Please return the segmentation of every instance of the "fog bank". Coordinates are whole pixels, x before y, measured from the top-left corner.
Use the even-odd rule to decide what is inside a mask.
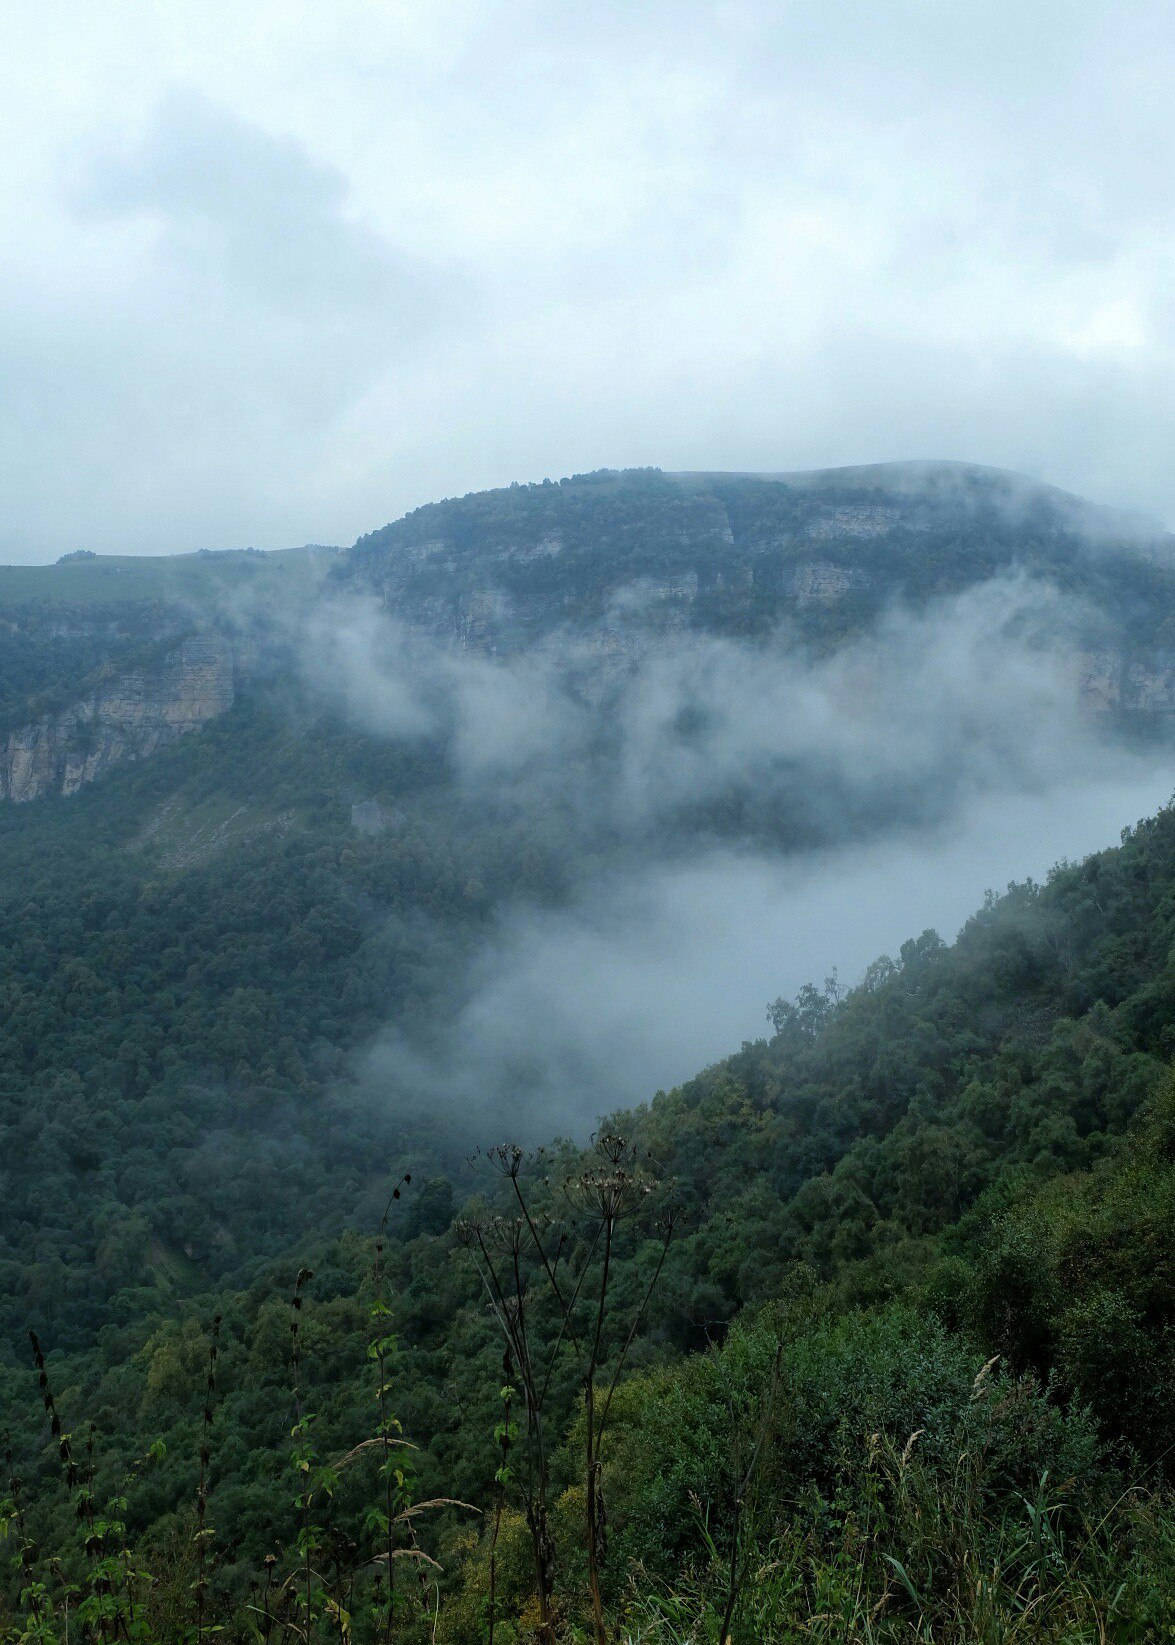
[[[507,1121],[516,1129],[589,1131],[601,1113],[647,1099],[766,1031],[765,1003],[838,970],[843,983],[856,981],[870,961],[930,926],[951,940],[990,889],[1030,877],[1042,879],[1059,859],[1075,860],[1117,842],[1120,832],[1170,799],[1173,775],[1167,759],[1109,761],[1105,772],[1029,794],[1006,791],[981,796],[941,826],[790,858],[715,849],[686,866],[665,865],[591,886],[574,908],[560,911],[514,911],[474,966],[470,1001],[449,1029],[445,1056],[426,1058],[391,1034],[373,1050],[367,1073],[383,1088],[461,1105],[474,1124]]]
[[[476,828],[531,847],[548,868],[515,886],[428,1023],[411,1042],[392,1018],[368,1056],[361,1080],[392,1111],[441,1110],[473,1138],[490,1129],[587,1134],[601,1113],[646,1099],[766,1031],[766,1002],[837,970],[844,984],[930,926],[949,941],[991,890],[1116,843],[1121,831],[1171,798],[1172,765],[1161,720],[1152,717],[1149,741],[1127,742],[1121,725],[1081,695],[1093,643],[1130,647],[1126,634],[1095,643],[1099,615],[1043,581],[1011,574],[916,607],[896,598],[877,620],[822,651],[803,645],[785,628],[758,639],[688,630],[650,636],[619,661],[589,626],[556,633],[515,654],[492,656],[407,629],[375,605],[348,600],[317,607],[298,648],[309,693],[348,725],[389,742],[422,741],[444,751],[449,802]]]

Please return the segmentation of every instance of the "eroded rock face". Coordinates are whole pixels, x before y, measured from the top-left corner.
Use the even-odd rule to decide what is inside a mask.
[[[1123,696],[1127,707],[1145,714],[1170,714],[1175,712],[1175,669],[1157,664],[1135,663],[1126,668]]]
[[[801,563],[790,576],[789,589],[800,608],[833,605],[853,588],[867,586],[867,575],[860,568],[819,561]]]
[[[1087,709],[1096,713],[1126,712],[1157,716],[1175,714],[1175,665],[1164,659],[1128,661],[1121,653],[1108,649],[1080,653],[1078,660],[1078,674],[1081,697]]]
[[[0,799],[23,803],[51,794],[71,795],[113,767],[141,759],[225,713],[234,704],[235,692],[233,648],[225,638],[205,633],[188,638],[154,668],[136,669],[105,683],[63,711],[43,717],[9,733],[0,745]]]
[[[903,522],[903,514],[897,507],[871,504],[828,507],[809,523],[807,529],[809,536],[822,540],[855,539],[869,539],[884,536]]]

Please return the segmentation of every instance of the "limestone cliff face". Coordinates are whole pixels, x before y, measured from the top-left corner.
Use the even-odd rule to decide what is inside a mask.
[[[834,605],[852,590],[870,587],[869,575],[859,568],[819,561],[806,561],[797,565],[789,580],[789,590],[800,608]]]
[[[1076,688],[1086,711],[1162,724],[1175,714],[1175,537],[1016,476],[950,464],[918,464],[795,475],[665,475],[655,471],[609,472],[489,492],[430,505],[361,539],[332,569],[333,582],[374,597],[402,623],[456,648],[504,658],[537,645],[567,653],[588,696],[600,696],[612,672],[678,645],[687,633],[766,637],[780,631],[824,652],[870,629],[893,603],[920,609],[995,578],[1028,579],[1063,590],[1070,613],[1053,640],[1073,658]]]
[[[0,800],[24,803],[51,794],[71,795],[115,766],[141,759],[225,713],[234,704],[234,651],[226,638],[204,634],[189,637],[155,667],[136,669],[99,686],[64,711],[43,717],[12,731],[0,743]]]
[[[1077,661],[1081,695],[1086,708],[1096,713],[1122,711],[1150,716],[1165,716],[1175,714],[1175,665],[1170,658],[1154,657],[1148,660],[1129,660],[1116,650],[1103,649],[1081,653]]]

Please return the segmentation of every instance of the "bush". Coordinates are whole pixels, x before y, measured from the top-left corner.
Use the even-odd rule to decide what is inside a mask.
[[[964,1337],[950,1334],[934,1319],[896,1305],[879,1312],[806,1323],[785,1345],[756,1491],[759,1534],[773,1537],[791,1522],[800,1504],[814,1521],[861,1495],[883,1444],[902,1450],[914,1434],[918,1463],[933,1479],[949,1474],[963,1452],[971,1459],[983,1511],[1034,1492],[1042,1474],[1061,1484],[1079,1478],[1088,1494],[1106,1473],[1094,1427],[1085,1411],[1052,1404],[1032,1377],[1000,1374]],[[790,1323],[786,1310],[772,1309],[733,1330],[723,1347],[630,1383],[624,1391],[608,1473],[610,1522],[626,1559],[664,1578],[704,1556],[703,1525],[720,1544],[731,1518],[734,1494],[765,1413],[777,1344]]]

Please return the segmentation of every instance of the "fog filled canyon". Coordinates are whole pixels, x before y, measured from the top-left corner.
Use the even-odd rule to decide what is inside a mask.
[[[52,1529],[69,1510],[49,1484],[24,1347],[30,1326],[78,1408],[83,1390],[114,1436],[107,1472],[162,1435],[184,1457],[188,1388],[224,1323],[226,1461],[216,1463],[225,1615],[264,1564],[273,1459],[289,1441],[285,1386],[305,1329],[326,1442],[344,1457],[366,1389],[339,1367],[343,1353],[393,1362],[399,1423],[426,1433],[419,1468],[451,1519],[416,1552],[453,1560],[461,1583],[400,1603],[422,1645],[441,1613],[452,1645],[480,1638],[487,1542],[454,1543],[462,1503],[497,1488],[516,1551],[536,1501],[487,1450],[483,1388],[516,1374],[525,1346],[509,1334],[568,1263],[593,1296],[599,1239],[614,1240],[621,1294],[662,1286],[631,1328],[634,1428],[607,1483],[628,1565],[664,1588],[696,1555],[694,1453],[676,1437],[764,1394],[786,1354],[796,1441],[778,1440],[770,1465],[799,1490],[833,1492],[845,1447],[949,1421],[950,1444],[989,1418],[984,1377],[1032,1417],[1008,1473],[1019,1492],[1111,1435],[1152,1461],[1171,1435],[1151,1396],[1169,1362],[1162,1265],[1111,1222],[1117,1194],[1167,1192],[1161,1122],[1150,1117],[1174,1044],[1175,558],[1166,532],[1012,475],[949,463],[780,476],[606,471],[431,504],[345,548],[141,558],[70,554],[51,567],[0,567],[0,1393]],[[571,1375],[567,1319],[536,1309],[565,1431],[584,1397]],[[146,1546],[186,1498],[182,1463],[128,1497]],[[705,1415],[648,1426],[683,1377],[726,1377]],[[1105,1302],[1101,1263],[1130,1265],[1130,1287]],[[1102,1313],[1113,1306],[1122,1352],[1104,1372]],[[501,1302],[500,1252],[517,1262],[519,1298]],[[516,1640],[528,1640],[529,1581],[518,1578]],[[379,1300],[389,1272],[398,1285],[394,1339]],[[579,1531],[559,1529],[559,1558],[574,1570]],[[477,1256],[489,1267],[488,1308],[470,1285]],[[624,1202],[585,1234],[582,1209]],[[729,1482],[714,1488],[717,1519],[730,1523]],[[1077,1223],[1048,1208],[1060,1181]],[[883,1362],[891,1414],[873,1415]],[[1117,1521],[1099,1558],[1123,1558]]]
[[[333,1027],[296,1055],[304,1077],[377,1116],[381,1136],[394,1138],[424,1107],[457,1146],[472,1145],[505,1120],[529,1136],[563,1128],[582,1138],[608,1108],[631,1105],[766,1029],[766,1002],[837,973],[843,987],[927,926],[951,939],[985,894],[1102,846],[1170,797],[1175,583],[1169,540],[1159,529],[999,472],[930,463],[780,478],[605,473],[436,504],[362,540],[352,549],[132,562],[74,555],[53,568],[0,573],[10,632],[36,664],[22,682],[19,650],[6,678],[8,826],[28,843],[85,828],[87,879],[100,881],[109,848],[146,884],[182,888],[195,876],[247,877],[275,845],[291,863],[333,856],[309,917],[335,927],[343,994],[323,1009]],[[198,1079],[237,1081],[237,1068],[201,1056]],[[221,1005],[249,984],[218,959]],[[231,1133],[256,1106],[233,1098],[222,1117]],[[292,1090],[295,1135],[315,1123]]]

